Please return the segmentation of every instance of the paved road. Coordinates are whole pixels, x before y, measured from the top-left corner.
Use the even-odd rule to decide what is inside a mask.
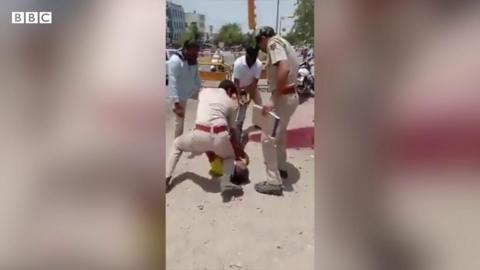
[[[285,181],[286,191],[284,197],[272,197],[259,194],[254,191],[253,183],[265,180],[265,170],[260,144],[253,140],[245,147],[251,158],[250,173],[251,184],[244,186],[244,195],[229,202],[223,202],[219,192],[219,185],[217,181],[210,179],[208,173],[209,165],[204,155],[192,159],[182,158],[174,175],[179,175],[178,183],[167,196],[167,269],[276,269],[281,270],[300,269],[313,270],[313,253],[314,199],[313,195],[314,165],[313,148],[290,145],[288,152],[290,178]],[[304,136],[313,136],[313,99],[300,106],[294,116],[290,129],[292,138],[299,137],[293,133],[303,129]],[[197,102],[193,100],[188,103],[186,122],[186,129],[192,128]],[[168,112],[167,131],[172,130],[172,115]],[[249,109],[244,127],[251,125],[251,112]],[[173,134],[168,131],[166,145],[172,145]],[[267,93],[263,93],[263,98],[267,100]]]

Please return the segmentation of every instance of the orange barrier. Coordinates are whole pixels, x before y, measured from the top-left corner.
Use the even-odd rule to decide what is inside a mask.
[[[199,59],[198,64],[199,65],[212,65],[210,61],[210,60]]]
[[[223,67],[223,71],[217,71],[213,72],[209,71],[199,71],[200,78],[204,81],[221,81],[226,79],[230,79],[231,75],[231,67],[223,64],[199,63],[199,65],[208,66],[209,68],[213,65],[216,66],[217,70],[221,70]]]
[[[210,66],[214,65],[218,68],[216,69],[219,70],[222,66],[224,71],[219,71],[214,72],[208,71],[199,71],[200,76],[202,80],[209,81],[219,81],[227,79],[231,79],[232,71],[232,67],[228,65],[222,64],[214,64],[202,62],[203,63],[199,63],[199,66],[208,66],[210,69]],[[268,72],[267,68],[263,68],[261,74],[260,79],[267,79],[268,77]]]
[[[215,72],[199,71],[200,78],[203,80],[208,81],[221,81],[227,79],[229,77],[227,72]]]

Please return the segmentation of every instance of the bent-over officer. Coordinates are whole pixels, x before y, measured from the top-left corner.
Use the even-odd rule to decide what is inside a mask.
[[[199,92],[197,113],[195,129],[190,132],[186,133],[175,139],[172,150],[169,156],[167,166],[167,190],[171,189],[172,174],[183,152],[190,152],[196,155],[204,153],[211,152],[222,159],[223,165],[223,174],[220,181],[221,192],[242,190],[241,186],[232,183],[231,178],[234,173],[236,160],[247,163],[248,157],[240,146],[235,134],[235,122],[236,102],[231,98],[237,91],[233,82],[229,80],[225,80],[220,83],[219,88],[204,88]]]

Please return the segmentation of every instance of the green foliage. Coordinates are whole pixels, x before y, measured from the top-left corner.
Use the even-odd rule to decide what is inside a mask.
[[[200,40],[201,35],[197,26],[196,23],[191,23],[188,28],[183,34],[181,40],[182,44],[187,40],[194,40],[196,41]]]
[[[244,47],[247,47],[252,46],[252,47],[256,46],[255,35],[252,33],[248,33],[244,35],[244,44],[243,42]]]
[[[288,41],[289,41],[290,44],[294,44],[294,45],[298,43],[297,36],[294,32],[290,31],[292,32],[290,32],[283,37]]]
[[[296,43],[313,44],[314,36],[314,0],[298,0],[298,4],[295,13],[296,20],[295,21],[295,25],[292,32],[286,35]]]
[[[225,47],[226,46],[241,45],[245,42],[245,37],[242,32],[241,29],[240,25],[235,23],[224,24],[220,29],[219,32],[214,42],[217,46],[220,42],[224,42]]]

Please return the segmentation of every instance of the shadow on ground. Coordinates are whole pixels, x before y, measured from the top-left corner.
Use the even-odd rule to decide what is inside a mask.
[[[221,193],[220,184],[220,179],[216,178],[210,179],[191,172],[185,172],[174,178],[172,182],[172,190],[178,185],[187,180],[191,180],[191,181],[199,186],[203,191],[211,193]],[[220,194],[222,195],[223,202],[229,202],[234,198],[243,196],[244,193],[242,189],[237,191],[232,191]],[[248,178],[243,180],[242,185],[248,184],[249,182]]]
[[[224,193],[222,193],[222,198],[224,203],[229,202],[234,198],[235,198],[243,196],[244,193],[243,190],[235,190],[237,191],[232,191]]]
[[[300,177],[300,172],[293,164],[289,163],[287,163],[287,166],[288,178],[283,180],[284,190],[286,192],[290,192],[294,191],[293,185],[299,181]]]
[[[210,179],[191,172],[186,172],[179,175],[173,179],[172,184],[173,188],[174,188],[178,185],[187,180],[190,180],[196,184],[200,187],[205,191],[211,193],[219,193],[220,191],[220,184],[219,179]]]

